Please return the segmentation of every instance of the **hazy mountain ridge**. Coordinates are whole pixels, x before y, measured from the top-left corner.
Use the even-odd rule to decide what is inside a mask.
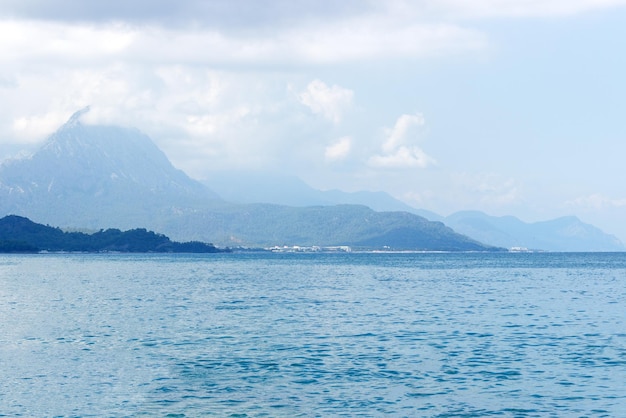
[[[238,203],[265,203],[299,207],[339,205],[345,204],[364,205],[376,211],[386,212],[399,211],[412,213],[433,221],[441,221],[445,218],[430,211],[415,208],[401,201],[382,191],[364,191],[346,192],[339,190],[319,190],[312,187],[298,177],[269,172],[249,171],[223,171],[214,173],[209,179],[205,179],[203,183],[213,190],[225,200]]]
[[[67,227],[99,229],[104,228],[145,228],[162,232],[178,240],[194,240],[212,242],[218,245],[347,245],[379,248],[385,246],[396,249],[439,250],[465,250],[480,251],[494,249],[459,234],[445,226],[405,212],[376,212],[364,206],[312,206],[296,208],[283,205],[235,204],[223,201],[211,190],[173,167],[165,156],[147,136],[134,129],[111,126],[82,125],[80,118],[85,110],[77,113],[44,143],[40,149],[28,158],[7,161],[0,166],[0,215],[17,214],[28,217],[37,222]]]
[[[478,211],[460,211],[445,217],[426,210],[414,208],[396,199],[384,192],[369,192],[365,191],[348,193],[337,190],[327,191],[316,190],[296,177],[276,174],[250,173],[236,173],[221,173],[204,182],[230,200],[246,203],[263,200],[268,203],[281,203],[296,206],[319,205],[356,204],[365,205],[377,211],[404,211],[418,215],[432,221],[442,222],[457,232],[484,243],[498,247],[509,248],[518,247],[550,251],[624,251],[625,247],[621,241],[614,236],[606,233],[592,225],[584,223],[574,216],[567,216],[541,222],[527,223],[513,216],[494,217]],[[247,182],[248,178],[255,179]]]
[[[545,249],[553,251],[624,251],[624,246],[619,239],[600,230],[592,225],[584,223],[574,216],[566,216],[551,220],[532,223],[527,223],[511,216],[498,217],[490,216],[478,211],[460,211],[445,218],[445,223],[457,231],[477,239],[491,244],[508,248],[515,247],[523,247],[531,249]]]

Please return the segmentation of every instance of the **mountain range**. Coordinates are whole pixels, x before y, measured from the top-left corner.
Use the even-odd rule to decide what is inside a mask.
[[[0,215],[17,214],[44,223],[66,227],[96,230],[107,228],[146,228],[164,233],[176,240],[211,242],[219,246],[332,246],[345,245],[367,249],[385,248],[407,250],[480,251],[516,247],[556,251],[622,251],[624,247],[619,240],[572,216],[537,224],[527,224],[513,217],[497,218],[477,212],[460,212],[444,218],[432,212],[413,208],[383,192],[362,192],[348,193],[337,190],[322,191],[312,188],[298,178],[266,173],[219,172],[203,183],[192,179],[174,167],[148,136],[133,128],[82,124],[81,119],[87,108],[76,113],[31,156],[0,162]]]
[[[364,191],[348,193],[337,190],[321,191],[311,187],[297,177],[271,173],[247,172],[221,172],[204,182],[221,196],[231,201],[243,203],[262,202],[297,206],[316,205],[361,204],[378,211],[401,211],[418,215],[432,221],[441,222],[458,232],[474,239],[497,247],[551,251],[624,251],[625,247],[620,240],[594,226],[583,222],[575,216],[566,216],[541,222],[527,223],[513,216],[491,216],[479,211],[459,211],[445,217],[427,210],[414,208],[396,199],[384,192],[372,192]]]
[[[624,251],[624,246],[621,241],[614,236],[605,233],[592,225],[584,223],[574,216],[566,216],[542,222],[526,223],[513,216],[504,216],[500,217],[490,216],[478,211],[461,211],[446,217],[443,222],[460,233],[465,234],[483,242],[487,242],[493,245],[509,248],[517,248],[540,249],[552,251],[568,251],[572,252],[589,251]]]
[[[211,242],[219,246],[265,246],[304,245],[333,246],[342,245],[366,248],[385,248],[418,250],[483,251],[496,249],[457,233],[440,222],[431,222],[422,217],[405,212],[377,212],[363,205],[345,205],[297,207],[264,203],[244,204],[225,201],[209,188],[176,169],[148,137],[135,129],[115,126],[85,125],[80,118],[88,109],[76,113],[31,156],[0,163],[0,215],[14,214],[28,217],[36,222],[66,227],[97,230],[104,228],[145,228],[163,233],[178,241],[198,241]]]

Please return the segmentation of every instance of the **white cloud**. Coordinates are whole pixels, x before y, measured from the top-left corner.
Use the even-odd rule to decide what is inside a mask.
[[[293,129],[292,115],[301,113],[293,105],[293,98],[286,92],[284,83],[265,76],[261,80],[257,74],[235,74],[185,66],[139,67],[116,64],[99,68],[86,68],[69,71],[55,70],[25,73],[16,78],[20,88],[1,88],[4,100],[0,101],[0,143],[4,148],[39,143],[66,121],[74,111],[91,104],[91,110],[82,121],[86,123],[117,124],[136,127],[149,135],[166,153],[176,166],[197,177],[204,177],[209,170],[236,166],[268,164],[292,147],[288,131]]]
[[[349,155],[352,148],[352,138],[348,136],[340,138],[335,142],[326,147],[325,153],[325,157],[326,161],[336,161],[345,159]]]
[[[401,200],[414,207],[422,207],[426,203],[433,197],[434,193],[429,190],[424,190],[420,189],[420,191],[411,190],[409,191],[405,191],[401,196]]]
[[[372,18],[431,21],[446,20],[455,17],[474,18],[497,17],[560,16],[618,7],[626,4],[626,0],[388,0],[384,1],[352,0],[335,1],[331,0],[301,1],[270,0],[260,3],[254,0],[210,0],[179,0],[175,2],[163,0],[153,0],[148,8],[141,2],[129,2],[125,0],[109,0],[104,4],[100,2],[87,2],[79,0],[3,0],[0,16],[46,21],[69,22],[77,23],[123,21],[142,26],[153,25],[176,28],[187,27],[211,28],[222,31],[252,30],[258,32],[302,26],[309,23],[327,22],[332,25],[339,21]]]
[[[377,168],[410,168],[415,167],[424,168],[436,164],[435,159],[428,155],[419,147],[411,144],[415,139],[415,135],[411,135],[412,127],[421,127],[425,122],[422,114],[417,113],[412,115],[408,114],[401,115],[397,120],[393,128],[386,130],[386,137],[381,147],[382,154],[376,154],[369,158],[368,163],[371,166]]]
[[[386,139],[382,146],[383,151],[390,153],[396,150],[407,141],[407,137],[409,133],[410,128],[414,126],[423,126],[425,122],[423,115],[418,113],[413,115],[405,114],[401,115],[397,120],[393,128],[389,131]]]
[[[370,16],[329,24],[289,31],[277,39],[276,46],[293,61],[319,64],[365,60],[404,58],[419,58],[476,51],[485,48],[487,43],[484,35],[478,31],[447,23],[407,22],[382,16]]]
[[[370,166],[378,168],[389,168],[394,169],[411,168],[415,167],[420,168],[425,168],[431,165],[435,164],[435,160],[418,147],[410,147],[402,146],[395,149],[393,153],[381,155],[375,155],[370,158],[369,161]]]
[[[597,210],[611,208],[621,208],[626,207],[626,198],[610,198],[605,196],[601,194],[590,194],[592,195],[578,197],[578,198],[566,202],[566,206],[572,207],[576,207],[586,209],[592,209]]]
[[[328,86],[320,80],[314,80],[308,84],[305,91],[299,94],[298,98],[301,103],[309,108],[314,114],[320,114],[335,124],[339,123],[344,112],[351,107],[353,98],[353,91],[336,85]]]
[[[74,7],[52,7],[48,1],[36,6],[22,7],[20,2],[5,5],[3,17],[0,21],[0,61],[24,64],[46,59],[48,64],[82,63],[89,65],[117,60],[153,65],[205,65],[209,64],[278,65],[327,64],[341,62],[403,58],[421,58],[481,50],[487,46],[488,40],[484,33],[468,26],[468,19],[479,18],[557,16],[574,14],[626,5],[626,0],[424,0],[420,1],[392,0],[380,4],[364,2],[340,7],[331,2],[322,7],[313,2],[286,8],[279,2],[271,2],[264,8],[247,5],[258,12],[246,22],[239,3],[224,2],[218,6],[203,6],[201,2],[187,0],[176,6],[156,4],[153,11],[118,6],[118,14],[96,5],[87,6],[82,2]],[[176,20],[187,24],[171,24],[171,15],[176,15]],[[20,21],[6,16],[24,16]],[[111,16],[107,19],[100,18],[102,14]]]
[[[158,24],[168,26],[188,26],[192,23],[197,26],[227,28],[251,28],[258,29],[287,24],[297,17],[301,19],[332,19],[338,16],[345,16],[369,10],[370,6],[366,0],[344,0],[340,2],[325,0],[306,1],[274,0],[260,2],[256,0],[189,0],[151,0],[148,8],[146,3],[141,1],[109,0],[105,3],[101,2],[86,2],[82,0],[3,0],[0,15],[41,20],[53,20],[67,22],[102,22],[123,20],[141,24]]]
[[[578,14],[596,10],[611,8],[626,5],[626,1],[622,0],[510,0],[506,1],[496,0],[481,0],[477,2],[481,15],[493,17],[502,16],[525,17],[545,17],[564,16]],[[455,6],[463,2],[460,0],[454,0]]]
[[[3,116],[0,120],[0,129],[6,141],[21,142],[41,141],[60,126],[71,114],[87,105],[92,105],[92,110],[85,119],[91,122],[106,123],[110,122],[131,125],[136,121],[142,122],[144,109],[153,108],[156,98],[154,87],[150,85],[150,73],[123,65],[112,65],[99,68],[80,68],[73,70],[61,70],[57,68],[46,68],[46,71],[26,71],[16,76],[17,87],[6,88],[2,93],[5,100],[0,101],[0,111]]]
[[[3,142],[30,143],[51,132],[78,108],[93,105],[88,119],[94,122],[118,123],[149,126],[154,133],[158,129],[187,131],[192,135],[213,134],[242,115],[255,114],[244,94],[233,94],[234,86],[221,86],[215,77],[197,75],[208,68],[227,67],[233,82],[251,88],[257,105],[269,105],[277,100],[267,73],[256,73],[257,83],[250,83],[248,75],[239,70],[251,72],[259,68],[275,67],[296,69],[303,65],[425,56],[481,48],[485,42],[481,34],[448,24],[411,22],[397,22],[385,13],[371,13],[371,6],[331,7],[340,11],[337,15],[329,14],[325,7],[314,7],[325,19],[306,19],[285,15],[284,25],[270,25],[270,13],[259,31],[248,31],[245,24],[229,30],[217,24],[168,25],[166,16],[174,6],[157,5],[168,10],[159,19],[158,12],[150,13],[155,19],[142,20],[137,9],[118,3],[120,14],[115,21],[97,18],[102,9],[82,2],[72,7],[54,7],[48,2],[33,1],[26,5],[18,1],[4,9],[5,18],[0,21],[0,91],[4,99],[0,106],[0,133]],[[335,85],[329,86],[315,79],[298,98],[312,111],[337,124],[352,105],[354,91]],[[195,1],[177,8],[181,20],[189,10],[203,9],[202,2]],[[220,13],[231,13],[234,20],[238,15],[230,2],[224,2],[219,8]],[[21,20],[6,17],[11,15],[27,17]],[[200,17],[190,13],[186,18],[193,20]]]
[[[490,173],[470,173],[465,172],[452,174],[452,181],[468,196],[476,203],[483,205],[500,207],[520,202],[522,198],[521,184],[513,178],[504,178],[498,174]]]
[[[25,143],[37,143],[41,142],[41,139],[56,129],[67,120],[67,116],[62,112],[57,111],[57,112],[52,111],[41,115],[22,116],[15,119],[13,122],[12,130],[14,135],[21,139]]]
[[[420,1],[406,0],[393,0],[388,2],[388,13],[392,15],[434,20],[467,19],[476,19],[510,17],[514,18],[557,17],[574,15],[592,11],[619,7],[626,5],[626,0],[424,0]]]
[[[60,65],[79,64],[91,65],[116,60],[146,64],[216,65],[225,63],[243,65],[279,65],[324,64],[352,61],[432,56],[481,49],[486,45],[485,37],[480,32],[448,23],[400,22],[389,16],[370,15],[337,21],[306,23],[289,27],[278,27],[270,31],[233,33],[208,27],[166,27],[154,25],[137,26],[128,23],[70,24],[51,21],[0,20],[0,30],[4,35],[0,41],[0,61],[25,63],[43,60]]]
[[[52,66],[66,66],[81,63],[99,64],[118,58],[136,42],[137,30],[122,24],[109,24],[100,26],[82,25],[70,25],[50,22],[0,20],[0,31],[4,34],[0,41],[0,60],[13,67],[17,62],[21,65],[34,63],[45,60]]]
[[[241,106],[236,108],[225,111],[215,114],[207,114],[198,116],[192,115],[187,116],[185,128],[192,136],[209,138],[211,136],[240,121],[250,114],[251,110],[246,106]]]
[[[565,15],[620,6],[625,4],[625,0],[388,0],[384,1],[350,0],[336,1],[332,0],[298,1],[271,0],[260,3],[254,0],[240,0],[236,2],[225,0],[181,0],[175,1],[153,0],[147,8],[142,2],[130,2],[126,0],[110,0],[105,3],[76,0],[4,0],[0,15],[40,20],[53,20],[65,22],[89,22],[128,21],[139,25],[152,24],[175,27],[193,24],[197,26],[227,29],[253,28],[257,31],[278,26],[283,27],[289,25],[301,26],[303,22],[316,21],[331,21],[375,15],[414,18],[418,16],[434,17],[459,16],[473,17],[510,16],[516,17]]]

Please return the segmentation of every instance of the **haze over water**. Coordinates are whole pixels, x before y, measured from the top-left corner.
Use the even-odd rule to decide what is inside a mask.
[[[45,416],[196,415],[239,416],[619,416],[626,408],[623,380],[626,375],[626,335],[624,324],[626,254],[316,254],[138,255],[41,255],[0,256],[0,415]]]

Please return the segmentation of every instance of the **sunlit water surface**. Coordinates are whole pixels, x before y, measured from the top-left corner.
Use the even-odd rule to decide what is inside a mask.
[[[507,416],[625,416],[626,403],[626,254],[269,254],[181,255],[73,255],[0,256],[0,416],[129,416],[178,414],[184,416]]]

